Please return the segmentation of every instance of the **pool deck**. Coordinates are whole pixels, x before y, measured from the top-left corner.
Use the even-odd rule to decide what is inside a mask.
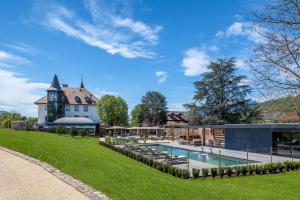
[[[217,156],[221,150],[221,156],[226,156],[246,160],[247,158],[247,153],[246,151],[242,151],[232,150],[220,148],[204,146],[197,146],[183,145],[178,143],[178,141],[162,140],[154,141],[150,140],[146,140],[146,144],[159,144],[167,146],[176,148],[180,148],[193,151],[200,151],[200,152],[217,154]],[[264,154],[260,153],[255,153],[249,152],[248,155],[248,159],[250,160],[249,165],[255,165],[271,163],[271,155]],[[220,167],[217,165],[215,165],[198,161],[191,159],[189,159],[189,165],[187,164],[181,164],[175,165],[180,168],[185,168],[189,167],[190,171],[194,168],[200,169],[203,168],[211,168]],[[273,155],[272,157],[272,161],[273,163],[277,162],[290,161],[293,159],[290,157],[277,156]],[[292,160],[296,161],[300,161],[300,159],[293,158],[295,159]],[[144,143],[143,141],[139,141],[140,144]],[[255,161],[255,163],[251,163],[251,161]],[[103,138],[99,139],[104,141],[104,138],[102,139]],[[225,166],[220,166],[223,167]]]
[[[231,157],[243,159],[247,159],[247,152],[243,151],[232,150],[219,148],[214,147],[200,146],[193,146],[177,144],[179,143],[176,141],[171,141],[165,142],[167,141],[162,141],[160,142],[151,142],[149,143],[161,144],[172,147],[187,149],[194,151],[198,151],[208,153],[219,154],[220,150],[221,151],[221,155]],[[259,162],[254,164],[262,164],[271,163],[271,155],[256,153],[249,152],[248,154],[248,158],[249,160]],[[290,161],[292,160],[290,157],[277,156],[273,155],[272,157],[272,161],[273,163],[277,162]],[[300,159],[296,159],[294,158],[293,160],[298,161],[300,161]],[[205,165],[201,164],[203,168],[204,166]],[[212,165],[210,165],[216,167],[218,166]],[[250,161],[249,164],[251,164]]]

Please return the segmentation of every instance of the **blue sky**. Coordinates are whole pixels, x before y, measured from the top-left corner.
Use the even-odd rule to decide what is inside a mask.
[[[33,102],[43,96],[55,73],[57,74],[61,83],[66,83],[72,86],[79,86],[81,74],[87,88],[97,96],[108,93],[122,96],[127,102],[131,110],[148,90],[157,90],[164,94],[167,98],[169,110],[183,110],[182,104],[192,101],[194,89],[193,82],[199,79],[201,73],[206,71],[206,65],[211,61],[219,57],[236,57],[238,62],[238,73],[249,75],[249,70],[244,62],[250,55],[254,44],[262,41],[256,30],[247,20],[247,11],[262,9],[262,1],[214,0],[166,1],[157,0],[147,1],[105,1],[87,0],[59,1],[22,1],[12,0],[0,2],[0,110],[14,110],[30,116],[37,116],[37,109]]]

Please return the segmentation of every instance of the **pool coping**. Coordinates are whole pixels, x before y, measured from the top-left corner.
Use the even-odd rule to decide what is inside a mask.
[[[219,151],[221,151],[221,155],[246,160],[247,158],[247,152],[243,151],[232,150],[219,148],[214,147],[200,146],[195,147],[195,146],[182,145],[175,142],[170,141],[167,143],[153,143],[156,144],[161,144],[166,146],[170,146],[179,148],[202,152],[202,147],[204,152],[208,153],[212,152],[214,154],[219,154]],[[258,162],[254,164],[266,164],[271,162],[271,156],[269,155],[256,153],[248,152],[248,159],[256,162]],[[276,162],[291,161],[291,158],[287,157],[272,155],[272,163]],[[300,159],[296,158],[293,158],[294,161],[300,161]]]

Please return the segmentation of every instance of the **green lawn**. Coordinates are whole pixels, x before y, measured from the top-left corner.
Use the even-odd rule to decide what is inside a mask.
[[[96,138],[74,138],[47,133],[14,131],[11,133],[7,130],[0,130],[0,145],[23,153],[51,164],[66,173],[80,180],[105,193],[115,199],[145,200],[150,199],[154,200],[199,199],[300,199],[300,170],[292,172],[272,175],[241,177],[235,178],[196,180],[184,180],[176,178],[160,172],[99,145]]]

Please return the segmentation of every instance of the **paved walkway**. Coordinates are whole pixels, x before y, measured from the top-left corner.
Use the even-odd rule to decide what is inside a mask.
[[[11,200],[42,200],[51,200],[87,200],[88,198],[83,194],[71,186],[67,184],[53,175],[46,171],[41,167],[28,161],[6,152],[0,149],[0,199]]]

